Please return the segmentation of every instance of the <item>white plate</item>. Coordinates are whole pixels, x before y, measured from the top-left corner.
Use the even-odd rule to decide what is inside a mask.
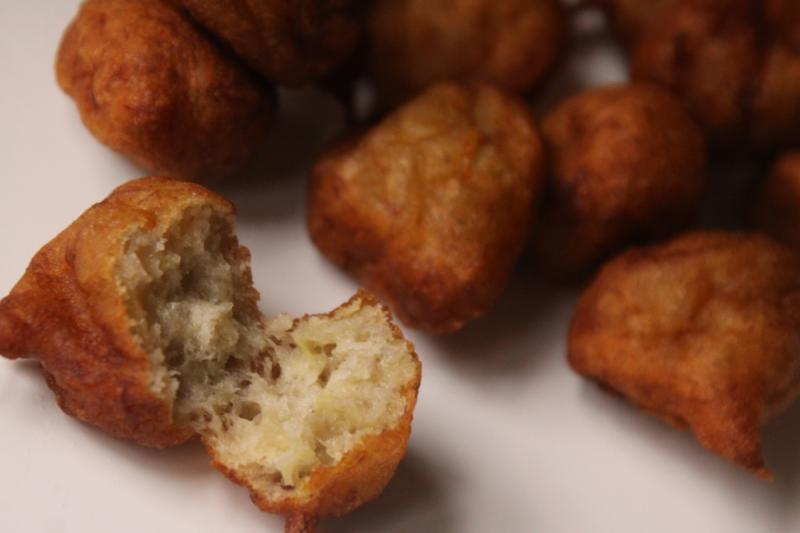
[[[563,342],[575,294],[547,287],[522,270],[490,314],[452,337],[436,338],[409,331],[424,362],[424,376],[408,455],[382,498],[345,518],[324,522],[324,531],[359,532],[561,532],[778,533],[800,531],[800,405],[775,421],[765,433],[765,453],[778,481],[766,484],[703,450],[689,435],[670,428],[578,378],[566,366]],[[283,520],[257,511],[244,492],[209,467],[203,450],[195,443],[159,452],[114,439],[63,414],[32,364],[0,362],[0,532],[279,532]],[[0,179],[0,293],[5,294],[20,276],[34,252],[91,204],[140,171],[96,142],[81,124],[73,104],[55,85],[52,65],[60,34],[76,10],[76,0],[0,0],[0,161],[4,173]],[[266,314],[326,311],[346,299],[357,285],[324,261],[308,241],[304,226],[304,191],[309,164],[323,143],[338,131],[341,116],[328,98],[307,91],[288,96],[263,164],[263,182],[219,188],[238,204],[240,237],[253,251],[254,274]],[[584,86],[621,79],[625,67],[604,37],[589,33],[576,48],[573,59],[547,93],[548,101]]]

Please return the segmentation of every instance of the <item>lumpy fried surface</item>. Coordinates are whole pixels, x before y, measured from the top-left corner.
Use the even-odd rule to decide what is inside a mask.
[[[468,87],[455,84],[440,84],[403,106],[366,134],[333,147],[316,164],[308,202],[308,228],[313,241],[330,260],[354,273],[364,284],[388,300],[400,317],[409,324],[440,333],[456,330],[486,311],[505,285],[526,236],[543,171],[543,156],[538,133],[528,110],[520,100],[484,85]]]
[[[653,85],[635,84],[594,89],[566,100],[544,118],[543,133],[551,168],[541,215],[535,226],[534,248],[538,259],[551,274],[578,274],[589,270],[610,253],[632,239],[665,235],[689,222],[699,206],[706,181],[705,171],[706,155],[702,133],[679,102],[669,94]]]
[[[164,0],[87,0],[64,34],[58,54],[56,68],[59,85],[75,100],[84,123],[99,141],[130,158],[149,172],[179,179],[208,180],[228,175],[248,161],[264,139],[274,109],[274,94],[272,88],[252,76],[233,58],[225,53],[198,31],[184,14]]]
[[[193,17],[225,42],[252,66],[269,79],[281,85],[299,85],[313,81],[329,71],[349,55],[357,42],[359,30],[354,11],[357,0],[174,0],[186,8]]]
[[[747,0],[678,0],[668,12],[644,32],[633,53],[633,78],[656,82],[670,89],[686,101],[701,124],[716,138],[725,139],[740,137],[746,133],[747,113],[745,105],[752,80],[757,74],[759,62],[758,33],[753,21],[757,16],[753,4]]]
[[[565,15],[556,0],[455,0],[439,1],[417,0],[377,0],[367,22],[372,49],[371,68],[384,99],[390,103],[396,103],[417,94],[435,82],[449,80],[486,81],[516,93],[533,89],[551,69],[561,55],[566,33]]]
[[[795,146],[800,140],[800,59],[797,48],[800,41],[800,9],[794,0],[661,0],[654,2],[619,0],[598,0],[599,4],[607,9],[615,26],[631,49],[633,79],[658,83],[681,98],[715,143],[726,146],[752,141],[760,151]]]
[[[117,436],[151,446],[169,446],[199,434],[218,469],[250,490],[254,501],[265,511],[306,517],[299,522],[312,524],[315,517],[344,514],[380,494],[405,452],[421,374],[413,346],[405,341],[385,308],[363,290],[332,313],[296,318],[281,316],[266,322],[257,309],[258,294],[252,286],[248,251],[239,245],[234,233],[232,205],[197,185],[150,177],[128,183],[88,211],[36,255],[24,277],[0,304],[0,354],[38,359],[64,411]]]
[[[680,427],[690,429],[705,447],[762,477],[770,476],[761,456],[758,430],[796,397],[800,386],[800,257],[768,238],[752,234],[700,232],[682,236],[666,244],[629,251],[609,262],[580,298],[570,329],[568,342],[569,362],[576,371],[615,390],[640,407]]]
[[[800,249],[800,152],[790,152],[780,157],[775,163],[770,174],[759,186],[754,205],[753,217],[756,227],[774,238],[796,249]]]

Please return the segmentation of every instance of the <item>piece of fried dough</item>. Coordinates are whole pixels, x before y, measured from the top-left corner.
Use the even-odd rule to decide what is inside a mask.
[[[756,198],[753,211],[753,220],[757,228],[789,246],[800,250],[800,152],[791,152],[782,156],[776,161],[770,174],[760,185]]]
[[[717,232],[697,232],[679,237],[667,244],[632,250],[609,262],[579,300],[568,338],[569,363],[577,372],[616,390],[635,404],[681,428],[689,428],[705,447],[762,477],[772,477],[761,456],[759,429],[789,404],[800,391],[800,255],[761,235]]]
[[[195,28],[186,15],[165,0],[86,0],[63,36],[56,63],[57,79],[64,91],[74,99],[84,123],[100,142],[129,157],[148,172],[180,179],[211,180],[230,174],[250,160],[263,141],[274,112],[275,98],[273,87],[249,74],[238,61],[221,50]]]
[[[191,16],[220,38],[264,76],[281,85],[301,85],[318,79],[346,58],[352,51],[358,41],[359,29],[354,6],[359,0],[216,0],[173,0],[188,10]]]
[[[251,282],[248,251],[236,242],[232,205],[200,186],[166,179],[144,178],[119,187],[104,201],[91,208],[35,256],[23,278],[0,304],[0,353],[8,357],[32,357],[38,361],[63,410],[114,435],[157,447],[169,446],[199,434],[218,468],[233,480],[249,488],[255,503],[263,510],[309,518],[344,514],[381,493],[405,451],[420,378],[420,366],[412,345],[404,340],[387,311],[369,293],[361,292],[330,314],[292,318],[284,315],[265,322],[257,309],[258,294]]]
[[[509,91],[521,93],[533,89],[554,66],[562,54],[566,38],[566,17],[557,0],[458,0],[440,1],[418,0],[376,0],[367,23],[371,48],[371,69],[380,91],[381,98],[388,104],[395,104],[415,95],[436,82],[450,80],[483,81],[495,84]]]
[[[486,311],[504,288],[527,235],[545,164],[540,138],[530,112],[522,101],[487,85],[465,86],[446,82],[435,86],[397,110],[364,136],[335,145],[316,163],[308,201],[308,228],[314,243],[330,260],[355,274],[365,285],[389,301],[400,318],[410,325],[438,333],[453,332]]]
[[[543,135],[551,166],[541,215],[534,230],[534,247],[538,259],[548,273],[558,276],[584,273],[632,239],[662,236],[682,227],[695,215],[701,201],[706,182],[706,148],[702,133],[678,100],[664,90],[649,84],[632,84],[593,89],[566,100],[548,115],[543,122]]]

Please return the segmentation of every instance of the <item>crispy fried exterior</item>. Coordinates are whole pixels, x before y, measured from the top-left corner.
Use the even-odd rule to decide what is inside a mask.
[[[754,222],[758,229],[770,235],[776,239],[796,249],[800,249],[800,152],[794,152],[783,155],[775,164],[770,175],[760,186],[754,206],[753,215]]]
[[[609,262],[581,297],[570,327],[568,343],[569,361],[574,370],[623,394],[628,400],[680,428],[689,428],[705,447],[762,477],[771,477],[760,453],[759,430],[800,393],[800,256],[767,238],[754,234],[699,232],[682,236],[666,244],[632,250]]]
[[[312,239],[325,256],[352,273],[391,304],[397,315],[410,325],[438,333],[453,332],[488,309],[504,287],[525,240],[544,169],[543,152],[537,129],[524,102],[486,85],[464,86],[452,83],[438,84],[390,115],[366,135],[331,148],[316,164],[308,198],[308,227]]]
[[[318,518],[301,515],[291,515],[286,518],[284,533],[316,533],[319,521]]]
[[[780,148],[800,146],[800,31],[793,40],[774,44],[767,49],[754,93],[753,104],[753,118],[752,133],[757,145]]]
[[[300,85],[316,80],[333,68],[351,53],[358,40],[359,28],[354,12],[357,0],[172,0],[187,9],[192,17],[219,37],[265,77],[281,85]]]
[[[137,228],[149,228],[176,220],[189,205],[210,204],[233,215],[233,207],[220,197],[197,185],[165,179],[147,178],[130,182],[116,189],[106,200],[93,206],[35,255],[26,272],[7,297],[0,301],[0,354],[10,358],[29,357],[37,360],[63,411],[117,437],[130,439],[147,446],[164,447],[185,441],[195,433],[190,428],[173,423],[172,400],[161,397],[151,389],[152,369],[148,356],[131,333],[130,320],[113,272],[117,260],[123,253],[125,238]]]
[[[594,89],[566,100],[546,117],[543,124],[543,135],[551,165],[542,212],[534,231],[534,249],[546,271],[557,275],[582,273],[632,238],[663,236],[689,222],[699,206],[705,186],[706,149],[702,133],[679,102],[664,90],[649,84],[633,84]]]
[[[694,115],[715,143],[724,145],[752,141],[758,148],[767,150],[800,144],[800,4],[794,0],[660,0],[652,3],[635,0],[594,0],[608,11],[616,29],[631,50],[633,79],[655,82],[669,89],[685,101]]]
[[[248,161],[263,141],[274,110],[274,91],[265,83],[257,80],[198,31],[185,15],[162,0],[87,0],[63,36],[56,63],[57,79],[63,90],[75,100],[84,123],[101,142],[126,155],[149,172],[179,179],[205,180],[227,175]]]
[[[204,437],[203,439],[214,466],[235,482],[250,489],[252,501],[264,511],[288,516],[294,528],[314,518],[341,516],[378,497],[393,475],[400,461],[405,455],[421,377],[421,366],[413,345],[404,339],[402,332],[392,321],[391,314],[385,306],[381,306],[385,318],[391,326],[393,336],[399,340],[403,340],[413,356],[417,367],[415,379],[408,382],[400,392],[405,401],[406,408],[395,425],[376,435],[367,435],[335,464],[330,466],[319,466],[313,471],[306,487],[302,493],[293,497],[273,498],[257,490],[249,480],[239,475],[214,458],[216,453],[212,442]],[[319,316],[334,317],[338,312],[356,302],[363,306],[380,305],[375,296],[364,290],[360,290],[349,301],[333,311]],[[295,324],[308,319],[309,315],[295,320]]]
[[[610,17],[614,29],[628,42],[635,42],[647,28],[661,17],[675,0],[589,0],[593,3],[599,5],[605,9]]]
[[[383,98],[391,105],[413,96],[439,80],[479,80],[493,83],[512,92],[524,92],[534,88],[553,67],[561,55],[566,37],[566,18],[557,0],[508,0],[500,2],[493,0],[377,0],[368,21],[369,36],[372,47],[371,69]]]
[[[751,82],[759,68],[760,55],[756,25],[757,7],[748,0],[678,0],[674,6],[642,35],[633,51],[633,78],[661,84],[680,96],[690,107],[695,117],[714,138],[724,141],[741,137],[746,133],[748,115],[745,104],[749,94]]]

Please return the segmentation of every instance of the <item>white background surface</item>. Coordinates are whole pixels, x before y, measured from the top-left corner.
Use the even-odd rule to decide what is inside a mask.
[[[440,339],[409,331],[424,362],[423,381],[408,455],[381,499],[343,519],[324,521],[323,532],[565,532],[786,533],[800,531],[800,409],[798,404],[764,432],[765,457],[777,476],[775,484],[763,483],[703,450],[689,435],[673,430],[575,376],[565,363],[564,339],[574,297],[571,290],[548,288],[523,267],[491,313],[459,334]],[[259,512],[242,490],[211,469],[202,448],[195,443],[164,451],[150,450],[109,437],[62,414],[33,364],[0,360],[0,530],[4,532],[281,532],[283,520]],[[69,0],[0,0],[0,295],[9,291],[36,250],[90,205],[141,172],[96,142],[81,124],[73,104],[55,85],[52,64],[60,35],[78,5]],[[240,238],[253,252],[254,274],[266,314],[326,311],[343,301],[357,288],[354,282],[323,261],[306,238],[303,199],[309,163],[322,144],[339,130],[339,113],[331,100],[308,92],[289,96],[262,159],[250,181],[217,187],[238,204]],[[570,63],[546,92],[546,100],[589,84],[621,79],[624,70],[618,58],[594,32],[578,42]]]

